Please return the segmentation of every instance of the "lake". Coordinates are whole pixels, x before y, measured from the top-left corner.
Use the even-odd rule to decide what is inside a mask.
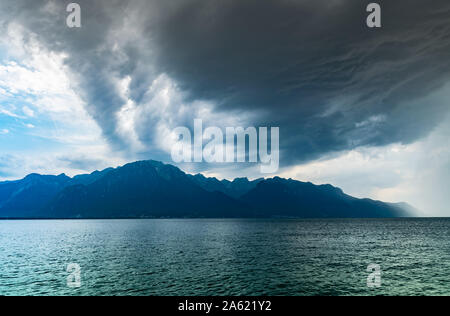
[[[450,219],[298,220],[149,220],[135,220],[0,221],[0,295],[252,295],[450,295]],[[381,287],[368,288],[369,264],[379,265],[381,272]],[[74,271],[66,272],[69,263],[79,267],[79,279],[73,278]],[[81,281],[80,287],[70,287],[73,280]]]

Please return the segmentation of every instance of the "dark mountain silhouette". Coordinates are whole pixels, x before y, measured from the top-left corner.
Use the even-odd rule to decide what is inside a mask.
[[[220,192],[209,192],[196,185],[188,176],[176,167],[153,161],[143,161],[126,165],[110,171],[93,183],[75,185],[64,188],[49,204],[49,206],[43,211],[51,217],[58,218],[88,217],[92,218],[129,217],[236,217],[246,210],[245,206],[240,202],[231,198]]]
[[[279,178],[251,180],[243,178],[232,181],[207,178],[202,175],[188,175],[176,167],[153,161],[139,161],[115,169],[110,168],[87,175],[82,175],[70,178],[65,175],[53,176],[30,175],[21,180],[0,183],[0,218],[198,218],[261,218],[265,217],[302,218],[372,218],[412,216],[408,204],[392,204],[366,199],[357,199],[345,194],[341,190],[330,185],[319,186],[309,183]]]
[[[17,218],[32,217],[45,207],[48,202],[53,198],[65,187],[70,183],[71,179],[64,174],[57,176],[44,176],[36,174],[31,174],[19,181],[4,182],[0,183],[0,217],[19,217]]]
[[[264,180],[263,178],[252,181],[250,181],[246,178],[238,178],[232,181],[226,180],[219,181],[218,179],[214,178],[207,178],[200,174],[194,176],[190,176],[193,181],[198,185],[207,191],[211,192],[218,191],[223,193],[234,198],[240,198],[240,197],[256,187],[258,183]]]
[[[259,183],[256,188],[243,195],[241,200],[254,208],[257,216],[264,216],[268,215],[275,216],[279,213],[279,216],[311,218],[311,217],[328,218],[345,218],[372,217],[376,218],[395,217],[402,217],[408,214],[400,205],[385,203],[368,199],[358,199],[345,194],[341,189],[328,185],[323,185],[317,186],[311,183],[306,183],[288,179],[277,178],[269,179]]]

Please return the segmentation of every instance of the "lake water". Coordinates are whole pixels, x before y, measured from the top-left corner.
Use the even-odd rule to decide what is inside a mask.
[[[0,221],[0,295],[269,295],[450,295],[450,219],[393,219],[389,220],[89,220],[57,221]],[[381,288],[367,288],[367,266],[372,263],[380,265],[382,271]],[[77,263],[81,269],[81,288],[67,287],[67,265]]]

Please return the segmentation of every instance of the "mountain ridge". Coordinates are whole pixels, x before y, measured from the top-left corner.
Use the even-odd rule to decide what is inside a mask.
[[[358,199],[346,194],[339,188],[329,185],[315,185],[311,183],[277,177],[266,179],[250,180],[246,178],[237,178],[232,181],[206,177],[200,174],[194,175],[187,174],[175,166],[152,160],[134,162],[115,168],[110,168],[70,178],[64,174],[54,176],[31,174],[21,180],[5,182],[0,182],[0,218],[168,218],[330,218],[362,218],[405,217],[412,216],[410,205],[387,203],[366,199]]]

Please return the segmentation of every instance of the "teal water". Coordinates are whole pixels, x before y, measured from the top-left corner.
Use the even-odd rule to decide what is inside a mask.
[[[394,219],[390,220],[79,220],[67,221],[0,221],[0,295],[298,295],[450,295],[450,219]],[[367,266],[372,263],[379,264],[382,271],[381,288],[367,288]],[[81,268],[81,288],[68,288],[66,267],[70,263],[77,263]]]

